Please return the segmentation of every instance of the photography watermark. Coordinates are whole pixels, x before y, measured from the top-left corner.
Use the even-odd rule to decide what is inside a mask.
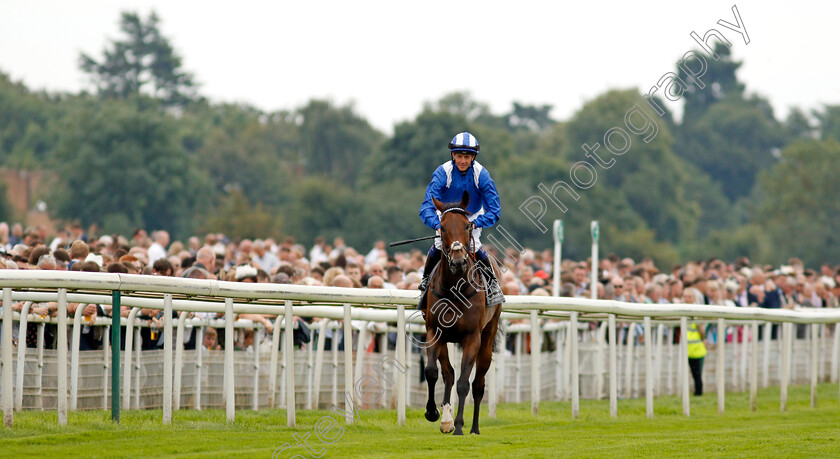
[[[356,399],[362,404],[372,405],[378,403],[384,395],[387,389],[397,383],[392,374],[393,370],[406,374],[406,367],[391,356],[384,355],[373,366],[375,375],[365,375],[356,380],[353,387],[356,397],[350,392],[345,393],[345,410],[334,405],[329,409],[347,419],[358,421],[360,417]],[[306,452],[310,457],[319,458],[328,452],[326,446],[336,443],[344,435],[345,429],[339,426],[339,422],[334,416],[324,415],[316,421],[312,433],[301,434],[297,433],[293,434],[294,444],[288,442],[281,445],[273,452],[272,459],[281,458],[285,452],[296,453],[299,448]],[[305,458],[305,455],[295,454],[289,458]]]

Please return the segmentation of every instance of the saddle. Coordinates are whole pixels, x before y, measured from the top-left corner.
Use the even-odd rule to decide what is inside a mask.
[[[473,291],[466,295],[468,299],[475,295],[480,291],[485,291],[486,301],[486,307],[492,307],[501,304],[505,302],[505,298],[502,292],[498,281],[491,282],[490,274],[481,269],[479,271],[482,280],[481,285],[477,288],[473,285]],[[426,304],[429,290],[434,290],[435,295],[439,297],[444,297],[444,292],[432,288],[430,283],[430,288],[423,292],[417,306],[418,310],[424,311]],[[434,267],[430,274],[430,278],[433,279],[441,265],[441,260]],[[491,263],[495,266],[495,262],[491,259]]]

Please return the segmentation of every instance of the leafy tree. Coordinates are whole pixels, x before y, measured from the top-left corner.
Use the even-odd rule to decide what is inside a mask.
[[[196,85],[192,74],[182,69],[182,59],[175,51],[168,39],[161,34],[159,16],[153,11],[145,21],[135,12],[122,12],[120,22],[120,29],[125,36],[122,40],[112,41],[109,47],[104,48],[102,60],[98,60],[85,53],[80,54],[79,64],[81,69],[88,74],[102,96],[125,99],[142,94],[150,95],[168,105],[181,105],[196,99]]]
[[[814,111],[814,115],[817,119],[820,138],[825,139],[832,138],[840,142],[840,105],[825,105],[822,111]]]
[[[720,56],[718,60],[707,58],[707,70],[700,78],[701,82],[695,82],[690,75],[685,72],[683,68],[677,67],[677,76],[688,85],[682,98],[685,102],[684,109],[684,122],[688,123],[706,113],[711,106],[718,102],[728,98],[742,98],[745,87],[737,78],[736,73],[741,66],[743,62],[733,60],[730,48],[723,44],[719,43],[715,46],[714,52]]]
[[[822,262],[835,263],[840,257],[840,185],[835,176],[840,168],[840,142],[830,139],[823,141],[814,140],[798,142],[786,148],[782,154],[782,160],[777,165],[761,174],[758,184],[758,211],[755,222],[765,227],[776,247],[774,261],[781,262],[792,256],[799,256],[806,264],[815,265]]]
[[[553,106],[549,104],[544,104],[540,106],[522,104],[518,102],[513,102],[513,107],[511,112],[506,117],[508,121],[508,125],[513,129],[524,129],[530,131],[542,131],[557,123],[549,116]]]
[[[52,194],[56,216],[68,219],[80,219],[84,224],[96,223],[103,224],[105,230],[126,232],[137,226],[166,230],[182,235],[192,231],[196,216],[205,208],[204,198],[208,196],[205,176],[201,175],[179,142],[174,119],[157,111],[136,109],[133,104],[93,101],[68,117],[58,152],[59,165],[57,169],[59,180]]]
[[[12,82],[7,74],[0,72],[0,163],[13,168],[33,168],[40,167],[51,158],[61,132],[53,126],[60,114],[56,101],[44,93],[33,93],[22,84]]]
[[[749,194],[758,172],[771,166],[777,161],[776,156],[785,139],[784,133],[765,100],[755,97],[748,100],[736,98],[723,100],[710,107],[702,116],[691,122],[686,121],[682,127],[675,148],[677,154],[695,164],[722,185],[724,193],[732,201]]]
[[[306,173],[312,175],[324,175],[348,186],[354,186],[364,161],[381,143],[383,135],[377,131],[364,119],[355,113],[352,104],[336,108],[329,101],[311,100],[308,104],[296,111],[300,121],[299,127],[303,166]]]
[[[232,190],[231,192],[222,196],[214,211],[207,214],[206,219],[202,228],[202,232],[221,232],[234,239],[251,238],[281,237],[283,225],[281,216],[269,211],[259,202],[253,205],[241,190]]]
[[[567,124],[569,143],[573,148],[572,161],[589,161],[598,172],[598,180],[592,188],[605,187],[614,194],[625,197],[631,209],[639,215],[655,233],[658,238],[674,242],[684,237],[693,237],[696,231],[697,207],[685,198],[685,168],[680,159],[675,156],[671,148],[673,138],[664,123],[658,123],[658,134],[646,144],[640,136],[629,133],[631,144],[627,152],[620,156],[609,153],[604,145],[597,152],[605,162],[616,161],[606,170],[594,164],[594,159],[587,159],[581,145],[604,144],[604,134],[614,127],[624,127],[624,117],[626,112],[636,105],[644,106],[645,102],[639,93],[633,90],[612,90],[587,103]],[[576,204],[568,212],[572,212],[580,205]],[[580,193],[590,194],[591,188]],[[564,176],[568,179],[568,172],[564,172]]]

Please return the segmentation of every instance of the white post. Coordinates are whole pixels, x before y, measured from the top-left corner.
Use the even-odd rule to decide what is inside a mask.
[[[791,353],[791,336],[793,328],[789,322],[783,322],[780,328],[783,336],[782,363],[781,368],[780,395],[780,411],[786,411],[787,399],[787,389],[789,378],[789,369]]]
[[[138,344],[135,348],[134,352],[135,352],[134,360],[135,364],[134,371],[135,369],[134,376],[135,379],[134,384],[134,408],[139,410],[140,406],[139,402],[140,398],[141,357],[142,351],[142,345],[141,328],[137,327],[134,331],[135,335],[135,340]]]
[[[751,411],[757,411],[758,369],[758,338],[759,334],[758,327],[758,321],[752,321],[751,325],[752,333],[751,357],[750,368],[750,407]]]
[[[716,374],[717,395],[718,409],[719,414],[723,414],[725,411],[725,354],[726,332],[725,320],[721,318],[717,319],[718,334],[717,351]]]
[[[3,288],[3,312],[2,335],[2,354],[3,368],[2,379],[3,383],[2,398],[4,417],[4,425],[12,428],[14,419],[13,406],[13,375],[12,370],[13,354],[12,350],[13,342],[13,317],[11,293],[11,289]],[[66,372],[65,360],[59,359],[59,367],[64,366]],[[65,414],[65,424],[66,422],[66,412]]]
[[[667,389],[667,394],[676,394],[678,391],[674,384],[674,377],[676,373],[679,373],[679,364],[676,372],[674,369],[674,347],[673,343],[674,335],[674,327],[672,326],[668,328],[667,338],[668,362]]]
[[[281,330],[282,332],[281,321],[279,317],[275,322],[275,325],[272,336],[272,345],[270,353],[269,374],[269,408],[276,408],[277,404],[277,377],[278,357],[279,353]]]
[[[74,412],[77,408],[78,382],[80,343],[81,325],[82,315],[85,305],[79,304],[75,311],[73,321],[73,326],[71,338],[71,355],[70,386],[70,397],[69,410]]]
[[[648,418],[654,418],[653,381],[653,370],[652,349],[653,345],[651,341],[652,340],[651,327],[651,318],[645,315],[644,320],[645,361],[646,365],[645,381],[646,391],[646,413]]]
[[[182,381],[183,358],[184,344],[185,322],[188,314],[185,310],[179,313],[176,335],[174,367],[173,388],[173,410],[178,411],[180,408]],[[202,343],[196,340],[196,348],[200,353]]]
[[[331,406],[338,406],[338,350],[339,338],[338,340],[339,330],[337,326],[332,328],[332,332],[333,336],[331,340],[332,363],[333,371],[331,398]],[[335,325],[339,325],[337,321]]]
[[[209,352],[209,350],[205,350],[203,344],[205,331],[205,327],[199,327],[196,331],[196,347],[195,380],[195,386],[194,409],[200,411],[201,409],[202,370],[203,366],[203,356],[204,352]]]
[[[579,417],[579,377],[578,344],[577,322],[578,312],[571,312],[570,317],[571,353],[571,378],[572,400],[571,404],[572,412],[572,417],[576,419]]]
[[[830,383],[838,383],[838,371],[840,371],[840,325],[834,323],[833,336],[832,357],[831,364]]]
[[[397,316],[397,335],[396,348],[397,360],[405,369],[407,364],[406,345],[406,328],[405,305],[398,305]],[[397,393],[398,425],[406,426],[406,371],[398,371],[397,378],[398,382]]]
[[[365,322],[363,327],[359,331],[356,353],[356,361],[355,366],[354,381],[360,381],[364,375],[365,371],[365,357],[368,337],[367,332],[371,322]],[[354,397],[354,406],[359,403],[358,408],[362,408],[361,404],[362,402],[355,390],[352,394]]]
[[[762,380],[762,387],[769,387],[769,362],[772,322],[765,322],[763,329],[762,341],[763,347],[763,357]]]
[[[554,244],[553,279],[553,285],[552,294],[555,298],[559,296],[561,281],[560,283],[561,273],[561,263],[562,247],[564,236],[563,220],[555,219],[553,228]]]
[[[234,363],[234,353],[233,302],[232,298],[225,298],[225,346],[224,369],[225,393],[226,418],[227,422],[232,423],[235,421]]]
[[[632,398],[633,394],[632,389],[632,373],[634,360],[635,332],[635,323],[630,323],[627,330],[627,341],[625,349],[625,397],[628,399]]]
[[[314,399],[313,401],[314,409],[318,409],[320,398],[321,389],[322,369],[324,357],[324,351],[326,336],[326,332],[329,321],[328,319],[323,319],[319,322],[317,348],[316,351],[314,374]]]
[[[559,328],[555,332],[555,338],[556,346],[554,354],[555,378],[555,400],[561,400],[563,395],[563,384],[564,376],[562,370],[562,366],[561,355],[563,355],[564,349],[563,341],[561,341],[561,329]]]
[[[344,303],[344,321],[343,325],[344,335],[344,350],[345,364],[344,368],[345,384],[345,401],[346,423],[353,424],[354,401],[353,390],[353,373],[352,350],[351,308],[349,303]]]
[[[599,233],[599,226],[598,221],[591,221],[591,228],[592,241],[591,254],[591,267],[590,290],[591,297],[594,301],[598,299],[598,274],[599,266],[598,255]]]
[[[25,353],[27,346],[24,338],[26,334],[29,310],[32,302],[26,301],[20,312],[19,333],[17,359],[16,381],[15,386],[17,389],[15,393],[14,410],[21,411],[22,407],[23,390],[25,366]]]
[[[654,390],[656,395],[661,395],[663,394],[661,377],[662,379],[663,361],[663,351],[662,353],[665,329],[664,324],[659,324],[657,328],[655,346],[656,346],[655,363],[655,369]]]
[[[253,333],[254,333],[253,344],[253,364],[252,409],[256,411],[259,409],[259,405],[260,359],[260,344],[261,340],[258,339],[260,332],[260,327],[255,327]],[[278,322],[275,326],[279,326]]]
[[[486,376],[488,399],[488,416],[495,419],[496,415],[497,386],[496,381],[496,360],[499,355],[495,352]]]
[[[521,381],[522,365],[523,341],[523,333],[520,332],[516,334],[515,346],[514,350],[516,355],[515,378],[515,397],[514,399],[516,403],[521,403]],[[457,372],[456,374],[456,382],[457,380]]]
[[[37,354],[38,368],[37,372],[38,390],[38,397],[37,408],[44,410],[43,409],[43,379],[44,357],[44,345],[45,341],[44,338],[46,323],[39,323],[38,327],[37,346]]]
[[[680,317],[680,356],[681,356],[679,364],[680,374],[682,375],[681,384],[681,389],[683,412],[684,416],[690,416],[690,402],[688,374],[689,370],[688,366],[687,349],[687,331],[688,323],[686,317]]]
[[[132,355],[134,337],[134,320],[141,309],[134,307],[130,312],[126,320],[124,355],[125,361],[123,365],[124,374],[123,379],[123,409],[130,410],[131,393]],[[113,311],[113,313],[121,313],[118,311]]]
[[[173,384],[173,362],[172,343],[173,339],[172,308],[172,294],[164,294],[164,308],[163,312],[164,324],[164,355],[163,378],[163,423],[167,424],[171,423],[172,415]]]
[[[811,394],[811,407],[814,408],[817,406],[817,394],[818,372],[818,348],[819,338],[818,334],[819,330],[819,324],[814,323],[810,325],[811,329],[810,370]]]
[[[539,412],[540,390],[540,368],[541,340],[542,336],[540,330],[537,310],[530,311],[531,331],[531,401],[532,415],[537,416]]]
[[[595,382],[595,400],[601,400],[603,391],[603,387],[605,371],[604,351],[608,324],[604,321],[595,332],[596,334],[596,350],[594,374]]]
[[[58,387],[57,397],[58,419],[60,425],[67,425],[67,308],[66,289],[61,287],[58,291],[58,313],[57,337]],[[7,367],[11,372],[11,358],[9,358]],[[11,353],[11,346],[7,349]],[[8,401],[11,402],[11,397]]]
[[[110,359],[111,355],[110,346],[110,325],[104,327],[103,338],[103,377],[102,382],[103,386],[103,404],[102,409],[107,410],[109,406],[109,377],[113,375],[109,372],[110,366]]]
[[[617,417],[617,381],[618,377],[617,372],[617,349],[616,318],[615,314],[608,314],[609,346],[609,388],[610,414],[613,418]]]
[[[571,326],[571,317],[570,320],[566,325],[566,343],[564,347],[564,351],[565,357],[563,361],[563,380],[564,382],[563,400],[569,400],[571,397],[571,360],[572,340],[576,338],[576,333],[573,333]],[[501,364],[504,365],[504,359]]]
[[[284,323],[285,327],[283,351],[286,365],[286,397],[287,419],[287,427],[295,427],[296,418],[295,413],[296,406],[295,401],[295,364],[293,340],[293,336],[294,322],[292,312],[293,304],[288,299],[285,303],[285,318]]]

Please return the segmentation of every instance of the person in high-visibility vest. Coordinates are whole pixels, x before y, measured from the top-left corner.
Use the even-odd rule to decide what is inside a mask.
[[[704,358],[707,353],[706,347],[704,343],[705,337],[705,327],[701,327],[693,322],[688,325],[686,332],[687,342],[687,354],[689,366],[694,382],[694,395],[698,396],[702,395],[703,391],[702,373]],[[683,299],[684,303],[695,304],[703,304],[702,295],[699,291],[693,288],[686,288],[683,293]]]

